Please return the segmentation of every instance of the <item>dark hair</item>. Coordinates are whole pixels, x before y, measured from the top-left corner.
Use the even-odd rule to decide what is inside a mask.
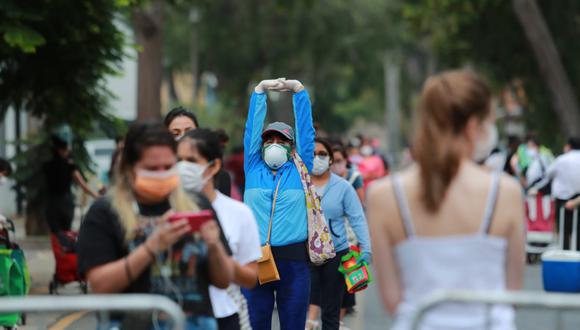
[[[4,158],[0,158],[0,172],[5,172],[6,177],[7,176],[10,176],[12,173],[13,172],[11,164],[5,159]]]
[[[333,150],[330,144],[326,139],[322,138],[315,138],[315,143],[319,143],[323,145],[326,150],[329,154],[331,162],[335,161],[334,160]]]
[[[465,70],[444,72],[429,78],[424,85],[419,106],[418,126],[415,130],[415,137],[413,143],[413,155],[420,168],[421,186],[421,196],[427,210],[431,212],[436,212],[442,203],[449,187],[458,172],[461,161],[463,147],[459,142],[458,135],[462,134],[467,124],[472,117],[482,121],[490,114],[491,92],[486,82],[472,72]]]
[[[148,148],[154,146],[168,146],[175,154],[177,149],[176,143],[174,138],[164,125],[158,121],[152,120],[150,121],[138,122],[131,125],[125,138],[125,147],[124,147],[120,163],[120,167],[121,173],[123,173],[138,162],[141,159],[143,151]]]
[[[51,137],[52,146],[54,150],[59,150],[68,149],[68,142],[62,138],[55,134],[54,133]]]
[[[174,108],[169,112],[166,115],[164,119],[164,124],[167,128],[175,118],[184,116],[187,117],[192,120],[196,127],[197,128],[199,128],[199,124],[197,118],[194,113],[188,110],[183,107],[179,106],[179,107]]]
[[[332,148],[333,152],[339,152],[344,157],[348,164],[348,154],[346,149],[343,144],[335,143]]]
[[[220,129],[215,130],[215,132],[218,136],[220,143],[224,143],[224,144],[228,142],[230,138],[229,137],[225,130],[220,128]]]
[[[571,149],[576,150],[580,150],[580,136],[573,136],[568,139],[568,143]]]
[[[531,132],[527,134],[525,138],[525,143],[527,143],[531,142],[539,146],[540,144],[539,137],[538,139],[538,134],[535,132]]]
[[[183,142],[188,138],[192,140],[191,143],[195,145],[200,155],[204,157],[208,161],[213,161],[217,159],[221,159],[223,155],[222,150],[220,146],[220,135],[216,132],[209,129],[202,128],[198,128],[198,129],[187,131],[183,138]]]

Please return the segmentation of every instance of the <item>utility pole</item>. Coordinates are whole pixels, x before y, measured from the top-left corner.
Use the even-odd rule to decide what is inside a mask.
[[[195,106],[196,105],[197,93],[199,86],[198,87],[199,67],[199,55],[198,38],[197,25],[200,20],[200,16],[199,11],[196,7],[191,7],[189,14],[189,19],[191,23],[191,41],[190,50],[191,64],[192,86],[192,105]]]
[[[388,145],[388,150],[391,155],[394,162],[398,164],[400,151],[401,122],[400,117],[400,65],[398,61],[398,56],[391,52],[392,53],[387,52],[384,57],[383,66],[384,64],[385,112],[385,122],[388,132]]]

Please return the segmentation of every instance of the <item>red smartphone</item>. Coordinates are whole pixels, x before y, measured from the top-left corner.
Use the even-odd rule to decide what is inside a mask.
[[[198,232],[203,224],[214,218],[213,212],[209,210],[203,210],[198,212],[177,212],[169,217],[168,221],[173,222],[178,221],[183,219],[187,219],[191,228],[191,232]]]

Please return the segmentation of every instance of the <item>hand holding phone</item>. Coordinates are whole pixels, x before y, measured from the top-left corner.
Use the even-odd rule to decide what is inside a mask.
[[[199,232],[202,225],[214,218],[213,212],[209,210],[204,210],[197,212],[177,212],[171,215],[168,219],[169,222],[173,222],[178,221],[183,219],[187,219],[191,228],[191,232]]]

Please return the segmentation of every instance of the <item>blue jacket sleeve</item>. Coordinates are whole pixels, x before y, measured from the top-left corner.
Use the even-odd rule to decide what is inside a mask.
[[[312,112],[310,99],[307,90],[302,90],[301,92],[294,94],[293,99],[295,122],[296,150],[302,159],[309,171],[311,171],[313,164],[314,143],[315,133],[313,125]]]
[[[345,187],[344,206],[345,214],[358,240],[361,247],[361,252],[371,254],[371,245],[370,236],[366,219],[363,208],[356,192],[352,186],[349,185]]]
[[[267,111],[267,97],[265,93],[259,93],[253,92],[250,101],[249,108],[244,135],[244,169],[246,173],[257,164],[261,161],[261,147],[262,141],[261,136]]]

